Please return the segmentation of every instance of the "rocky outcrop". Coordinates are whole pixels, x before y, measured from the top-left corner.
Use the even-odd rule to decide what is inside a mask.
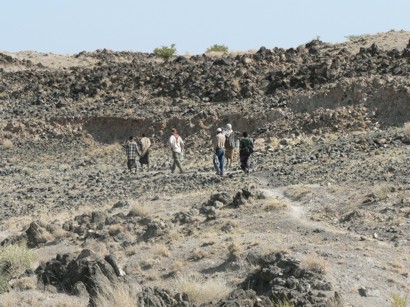
[[[322,127],[336,129],[349,122],[345,127],[353,129],[369,127],[369,123],[376,120],[387,125],[401,125],[406,119],[402,114],[407,114],[410,98],[408,76],[410,72],[409,49],[397,50],[383,50],[375,44],[356,53],[352,53],[346,49],[315,40],[297,48],[260,48],[255,54],[229,55],[214,57],[204,54],[188,58],[180,57],[166,63],[159,63],[149,54],[100,50],[94,53],[79,53],[77,57],[99,59],[98,64],[90,67],[75,66],[65,70],[51,70],[33,67],[10,72],[0,71],[0,80],[2,116],[7,123],[5,130],[14,134],[64,136],[83,136],[89,133],[99,141],[108,142],[135,132],[135,126],[142,126],[161,137],[177,122],[181,128],[191,132],[214,128],[215,121],[234,121],[241,127],[254,131],[261,129],[275,131],[277,127],[271,124],[279,118],[275,110],[281,114],[278,126],[290,132],[297,130],[313,131]],[[13,64],[14,58],[3,55],[1,59]],[[382,115],[376,112],[381,109],[388,110],[388,114]],[[290,118],[296,127],[287,127]],[[320,121],[322,115],[330,120]],[[225,108],[217,108],[221,102]],[[347,114],[340,108],[348,108]],[[309,119],[309,115],[320,119]]]
[[[50,285],[54,287],[59,291],[71,294],[83,295],[85,293],[79,289],[85,289],[90,297],[90,305],[93,306],[95,305],[93,301],[98,294],[98,289],[104,286],[98,284],[121,282],[121,278],[124,274],[117,264],[115,259],[111,254],[104,258],[100,258],[93,251],[84,249],[79,255],[73,254],[59,254],[53,259],[45,264],[38,267],[35,272],[42,284],[46,287]]]
[[[299,261],[286,256],[281,253],[275,253],[262,256],[251,254],[247,256],[247,260],[251,263],[259,265],[259,269],[253,274],[249,276],[243,283],[243,289],[251,289],[255,291],[256,295],[272,298],[273,302],[280,303],[287,302],[296,306],[328,306],[327,304],[334,299],[334,295],[332,291],[332,285],[328,282],[319,274],[308,270],[302,267]]]

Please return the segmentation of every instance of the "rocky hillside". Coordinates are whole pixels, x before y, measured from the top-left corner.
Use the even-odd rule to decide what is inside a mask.
[[[356,38],[351,42],[351,46],[362,45],[357,53],[348,43],[340,44],[329,44],[316,40],[296,48],[284,49],[279,48],[269,49],[263,47],[253,54],[245,54],[179,56],[165,64],[148,54],[100,50],[92,53],[84,52],[68,57],[58,68],[43,65],[53,63],[38,60],[55,55],[31,55],[33,60],[13,55],[0,54],[0,96],[2,121],[6,132],[35,136],[43,134],[52,135],[87,132],[107,143],[129,134],[132,126],[143,126],[146,132],[159,136],[178,121],[182,129],[190,132],[213,128],[221,122],[235,121],[240,129],[291,133],[304,131],[311,132],[319,129],[334,130],[344,126],[350,129],[359,129],[374,124],[401,126],[406,120],[409,108],[408,75],[410,71],[410,40],[404,31],[401,35],[409,40],[404,49],[381,49],[375,41],[368,47],[371,37]]]
[[[242,306],[408,306],[410,262],[410,123],[410,68],[410,33],[403,31],[390,32],[352,37],[345,43],[331,44],[316,40],[291,49],[261,47],[257,52],[179,56],[166,63],[150,54],[101,50],[68,56],[30,52],[0,52],[0,306]],[[224,178],[214,174],[210,138],[217,127],[223,127],[230,122],[236,132],[249,131],[255,142],[251,175],[243,175],[238,166],[238,155]],[[128,136],[147,134],[153,142],[150,171],[127,174],[123,150],[119,144]],[[186,142],[185,174],[170,174],[171,157],[165,143],[171,127],[177,127]],[[10,256],[10,248],[21,247]]]

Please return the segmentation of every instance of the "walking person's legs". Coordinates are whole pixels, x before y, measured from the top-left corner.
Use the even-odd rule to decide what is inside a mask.
[[[175,152],[172,152],[173,164],[172,162],[171,171],[173,173],[175,172],[176,164]]]
[[[247,155],[240,155],[240,166],[243,172],[246,173],[248,171],[249,167],[249,156]]]
[[[250,164],[250,155],[246,155],[245,157],[244,155],[244,169],[245,167],[244,172],[248,174],[249,174]]]
[[[181,173],[185,172],[184,171],[181,164],[180,159],[180,153],[174,152],[173,153],[173,164],[171,170],[173,174],[177,166],[180,172]]]
[[[134,168],[136,172],[136,167],[135,160],[133,159],[129,159],[127,162],[127,166],[130,172],[132,172],[133,167]]]
[[[232,166],[233,152],[235,151],[232,149],[225,149],[225,155],[226,163],[224,165],[225,169],[231,168]]]
[[[223,176],[224,174],[224,149],[219,149],[218,148],[217,153],[219,164],[220,175]]]
[[[221,176],[225,175],[224,174],[224,168],[225,166],[224,163],[225,165],[224,161],[225,160],[224,157],[223,153],[220,157],[220,164]]]
[[[213,162],[214,168],[217,174],[218,176],[220,172],[219,169],[219,159],[217,153],[216,151],[213,157]]]
[[[181,161],[180,156],[181,158],[181,154],[179,153],[177,153],[177,157],[176,164],[179,169],[180,173],[183,173],[184,171],[182,167]]]

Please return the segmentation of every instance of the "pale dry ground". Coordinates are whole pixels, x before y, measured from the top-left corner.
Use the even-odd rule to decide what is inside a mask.
[[[0,51],[2,53],[10,56],[18,60],[30,60],[34,64],[41,64],[46,67],[50,69],[61,69],[68,68],[74,66],[90,67],[95,65],[99,60],[90,57],[82,58],[76,58],[71,55],[65,55],[49,53],[44,53],[33,51],[23,51],[15,53],[4,51]],[[0,65],[5,71],[16,71],[27,68],[14,65]]]
[[[352,35],[347,35],[345,36],[348,42],[340,44],[345,47],[352,52],[355,53],[359,52],[360,48],[363,47],[368,48],[374,43],[380,48],[384,50],[389,50],[394,49],[403,50],[409,44],[410,36],[410,32],[403,30],[396,31],[392,29],[391,31],[378,33],[374,34]]]
[[[325,272],[328,280],[334,285],[334,289],[342,294],[348,302],[356,306],[387,306],[392,293],[408,293],[410,289],[407,278],[410,268],[410,250],[407,245],[392,249],[392,244],[368,238],[364,241],[359,235],[322,222],[312,221],[309,211],[325,204],[315,201],[320,198],[329,199],[335,196],[334,189],[318,186],[296,186],[297,191],[303,190],[297,200],[285,196],[288,187],[263,189],[266,199],[258,200],[238,209],[222,209],[217,220],[208,222],[200,221],[200,229],[193,229],[193,234],[187,237],[177,233],[171,234],[168,242],[159,245],[152,243],[143,243],[140,248],[134,248],[131,257],[118,253],[118,257],[125,266],[126,271],[141,274],[148,280],[148,284],[172,288],[173,281],[171,277],[180,273],[190,271],[197,271],[212,277],[223,277],[233,284],[237,284],[245,276],[243,269],[250,266],[241,259],[237,265],[232,266],[228,260],[230,253],[230,246],[235,245],[239,255],[243,256],[249,252],[265,253],[283,251],[300,260],[308,267],[317,267]],[[171,215],[189,208],[189,204],[199,199],[199,195],[187,195],[183,194],[169,203],[156,203],[155,216],[160,216],[164,213]],[[350,187],[337,187],[339,191],[338,196],[345,195],[346,200],[362,192]],[[364,286],[368,291],[370,297],[362,298],[357,290]],[[232,224],[232,231],[227,234],[220,229],[228,224]],[[202,197],[206,198],[207,192]]]
[[[341,227],[337,221],[338,217],[357,208],[367,194],[373,192],[383,199],[385,190],[382,186],[375,187],[370,184],[360,186],[328,184],[320,185],[270,186],[263,173],[256,173],[247,178],[236,172],[232,174],[239,177],[238,187],[246,186],[265,195],[266,199],[254,199],[241,208],[224,208],[219,211],[217,219],[213,221],[205,221],[205,216],[196,215],[192,224],[177,226],[170,222],[175,213],[189,211],[193,206],[205,203],[213,192],[226,189],[232,193],[236,192],[229,184],[231,178],[225,178],[220,187],[208,187],[198,191],[184,192],[183,188],[175,189],[173,193],[159,193],[155,195],[149,191],[137,200],[130,197],[130,208],[116,209],[111,214],[121,212],[125,213],[138,206],[139,212],[156,221],[161,220],[169,225],[169,233],[153,242],[142,242],[124,249],[115,243],[106,244],[92,240],[80,243],[73,234],[69,235],[58,244],[35,249],[36,262],[33,267],[54,257],[57,253],[78,252],[83,248],[89,248],[102,256],[110,252],[114,253],[124,271],[144,279],[146,285],[159,286],[174,290],[174,277],[187,272],[199,272],[211,278],[223,278],[233,285],[240,283],[255,268],[244,260],[247,253],[254,252],[261,254],[282,251],[300,260],[305,266],[325,272],[327,278],[338,292],[344,296],[346,301],[354,306],[388,306],[393,293],[404,295],[410,291],[408,280],[410,269],[410,247],[406,245],[394,247],[392,242],[376,240],[370,236],[362,236]],[[112,208],[116,200],[112,199],[102,204],[86,204],[71,210],[48,210],[48,206],[41,206],[29,216],[19,216],[11,218],[1,225],[1,237],[21,233],[30,221],[38,219],[47,223],[57,220],[63,222],[83,213]],[[65,171],[70,169],[69,160],[59,164],[61,157],[52,153],[46,153],[25,160],[26,175],[32,180],[33,188],[43,188],[45,177],[66,176]],[[90,151],[79,151],[78,155],[93,156],[99,160],[98,168],[105,174],[120,166],[125,166],[125,158],[117,152],[120,148],[109,145]],[[185,165],[191,172],[210,164],[210,157],[206,155],[197,160],[187,160]],[[133,238],[123,224],[109,230],[115,232],[120,231]],[[153,152],[153,160],[160,160],[168,152],[159,150]],[[11,193],[16,193],[16,188],[10,181],[1,187]],[[367,288],[369,297],[361,297],[357,291],[362,287]],[[170,176],[169,171],[152,171],[158,176]],[[71,298],[67,296],[67,306],[84,306],[79,303],[70,303]],[[372,157],[381,164],[386,157],[381,155]],[[120,156],[120,162],[113,164],[111,156]],[[400,151],[393,159],[402,159],[405,153]],[[14,297],[33,295],[23,291]],[[213,176],[212,172],[198,172],[205,176]],[[11,162],[19,163],[18,157],[10,157]],[[60,233],[58,237],[63,238],[67,235]],[[153,201],[153,196],[159,196],[157,200]],[[53,198],[47,200],[52,205]],[[238,259],[232,260],[232,255]]]

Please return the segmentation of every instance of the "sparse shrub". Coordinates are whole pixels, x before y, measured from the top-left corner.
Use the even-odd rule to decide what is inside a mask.
[[[110,235],[111,236],[116,236],[122,232],[124,231],[124,227],[121,225],[111,225],[108,230],[108,232]]]
[[[389,193],[389,188],[388,186],[383,184],[378,184],[380,185],[375,185],[372,190],[372,194],[376,197],[381,200],[383,200],[387,198]]]
[[[28,248],[25,242],[18,244],[13,244],[2,246],[0,249],[0,293],[7,291],[9,287],[9,281],[11,277],[20,275],[27,269],[29,269],[33,263],[34,257],[30,250]]]
[[[314,272],[322,274],[326,273],[328,270],[329,266],[325,259],[315,254],[314,256],[313,254],[304,259],[303,264],[306,268]]]
[[[13,147],[13,144],[11,140],[6,139],[6,140],[3,141],[3,148],[7,150],[10,149],[14,148]]]
[[[34,275],[33,277],[25,277],[19,278],[13,281],[12,284],[12,288],[16,290],[24,291],[34,289],[36,289],[37,283],[37,279]]]
[[[112,282],[107,279],[107,280],[98,283],[97,290],[97,296],[94,300],[95,306],[117,306],[132,307],[137,306],[137,299],[133,293],[135,293],[128,284],[117,282]]]
[[[155,48],[153,52],[155,56],[160,58],[167,62],[168,61],[173,57],[176,52],[176,49],[175,44],[173,44],[168,47],[169,46],[162,46],[159,48]]]
[[[206,257],[206,255],[207,255],[205,251],[199,248],[195,248],[192,252],[191,259],[195,261],[197,261]]]
[[[234,242],[228,246],[229,255],[229,259],[233,261],[237,261],[240,257],[243,251],[242,246],[237,243],[238,242]]]
[[[187,267],[187,265],[188,265],[186,261],[175,261],[170,268],[170,271],[175,273],[179,272]]]
[[[216,44],[212,46],[208,48],[207,47],[206,53],[217,52],[223,53],[227,53],[228,51],[228,47],[224,45],[220,45]]]
[[[275,211],[285,209],[288,207],[288,203],[284,200],[277,199],[273,199],[271,202],[265,205],[264,204],[263,210],[267,212]]]
[[[113,155],[122,150],[122,147],[119,142],[115,142],[114,144],[111,144],[98,147],[94,147],[89,150],[89,156],[94,157],[112,156]]]
[[[274,298],[274,306],[277,307],[294,307],[295,305],[293,303],[289,302],[288,298],[287,300],[286,298],[281,300],[281,299]]]
[[[135,111],[131,108],[127,108],[129,109],[125,109],[124,112],[126,115],[131,116],[134,112]]]
[[[134,204],[128,214],[128,216],[131,216],[146,217],[149,213],[148,209],[142,205],[138,203],[134,203]]]
[[[410,122],[406,123],[404,125],[404,132],[407,137],[410,137]]]
[[[2,274],[4,273],[0,274],[0,294],[6,292],[8,290],[9,286],[9,276],[6,274]]]
[[[28,248],[25,242],[20,244],[12,244],[4,246],[0,248],[0,267],[1,273],[7,275],[11,276],[18,275],[24,272],[25,270],[30,268],[33,262],[34,258],[33,254],[31,252]]]
[[[171,254],[167,246],[163,244],[160,244],[155,247],[155,254],[165,257],[169,257]]]
[[[185,274],[187,275],[182,275],[175,278],[175,290],[178,292],[187,294],[189,299],[193,302],[200,304],[212,301],[217,301],[226,297],[233,289],[229,286],[228,287],[226,280],[222,279],[205,279],[198,274]]]
[[[289,198],[290,198],[294,201],[299,201],[303,199],[306,196],[312,193],[313,192],[310,188],[303,186],[299,186],[295,185],[297,186],[291,186],[287,188],[284,192],[284,195]]]
[[[409,296],[407,295],[402,296],[394,293],[391,296],[392,305],[390,306],[395,307],[406,307],[407,305]]]

